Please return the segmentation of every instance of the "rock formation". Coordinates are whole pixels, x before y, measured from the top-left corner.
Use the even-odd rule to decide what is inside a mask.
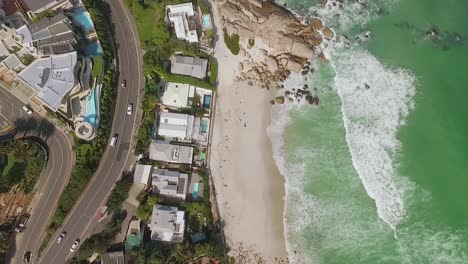
[[[238,56],[242,57],[241,64],[238,68],[239,79],[264,82],[269,86],[270,82],[283,81],[292,72],[301,72],[309,59],[320,56],[323,61],[325,58],[321,49],[326,46],[328,41],[335,39],[335,33],[330,28],[326,27],[320,19],[312,18],[306,26],[296,16],[287,10],[273,3],[259,0],[214,0],[222,25],[231,34],[239,34],[241,50]],[[249,45],[249,41],[255,40],[254,48]]]

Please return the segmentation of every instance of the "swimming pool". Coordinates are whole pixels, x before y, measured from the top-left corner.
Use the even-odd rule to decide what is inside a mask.
[[[91,43],[85,47],[85,54],[92,57],[99,56],[103,55],[104,53],[101,45],[99,41],[98,41]]]
[[[201,128],[201,132],[202,134],[206,134],[207,132],[207,127],[208,123],[207,120],[203,119],[201,121],[201,126],[200,124]]]
[[[203,103],[203,107],[206,108],[208,108],[209,109],[211,105],[211,95],[204,95]]]
[[[204,28],[206,29],[210,29],[211,27],[211,20],[209,15],[207,14],[208,15],[203,15],[202,19]]]
[[[85,121],[92,125],[96,127],[96,125],[98,122],[98,109],[97,102],[98,98],[97,97],[99,86],[96,86],[93,90],[91,94],[85,98],[85,115],[84,117]]]
[[[94,25],[90,15],[87,11],[83,9],[80,9],[76,11],[74,19],[77,23],[84,27],[85,31],[87,31],[87,32],[93,29],[94,27]]]
[[[194,183],[193,186],[192,196],[195,198],[199,197],[198,196],[199,190],[199,183]]]

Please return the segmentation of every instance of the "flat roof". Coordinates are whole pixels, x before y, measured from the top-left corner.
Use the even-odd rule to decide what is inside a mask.
[[[206,73],[208,64],[208,60],[206,59],[197,58],[185,56],[178,55],[174,55],[171,59],[171,73],[187,75],[202,79],[206,77]]]
[[[188,146],[184,146],[171,144],[167,142],[158,140],[153,140],[150,146],[150,159],[155,160],[175,163],[190,164],[192,163],[193,153],[193,148]]]
[[[49,3],[57,2],[57,0],[23,0],[27,5],[32,13],[42,8],[47,5],[51,4]],[[68,1],[70,0],[66,0],[64,1]]]
[[[165,87],[165,91],[161,99],[163,105],[171,106],[175,107],[180,108],[188,107],[188,96],[189,98],[190,85],[188,84],[175,83],[171,82],[166,82]]]
[[[137,164],[135,167],[134,176],[134,181],[137,182],[145,184],[149,183],[148,182],[149,176],[151,172],[152,166],[150,165]]]
[[[37,59],[21,72],[17,76],[30,86],[37,92],[36,96],[40,99],[52,109],[56,111],[60,105],[64,97],[75,85],[76,81],[74,72],[77,59],[77,52],[72,52],[59,55],[53,55],[48,58]]]

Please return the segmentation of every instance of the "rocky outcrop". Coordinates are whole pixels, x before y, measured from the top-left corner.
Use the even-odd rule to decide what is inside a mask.
[[[273,3],[259,0],[214,0],[223,27],[231,34],[239,34],[240,39],[242,63],[238,68],[239,79],[259,81],[267,83],[284,80],[292,72],[301,72],[307,61],[322,54],[322,48],[326,46],[326,42],[335,39],[335,33],[329,28],[324,26],[322,20],[313,17],[306,26],[299,18],[287,10]],[[249,41],[255,40],[255,47],[249,47]]]

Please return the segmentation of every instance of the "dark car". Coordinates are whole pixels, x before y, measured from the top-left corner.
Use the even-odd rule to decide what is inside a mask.
[[[32,259],[32,255],[33,256],[31,252],[29,251],[27,252],[26,252],[24,256],[24,260],[26,263],[30,263]]]

